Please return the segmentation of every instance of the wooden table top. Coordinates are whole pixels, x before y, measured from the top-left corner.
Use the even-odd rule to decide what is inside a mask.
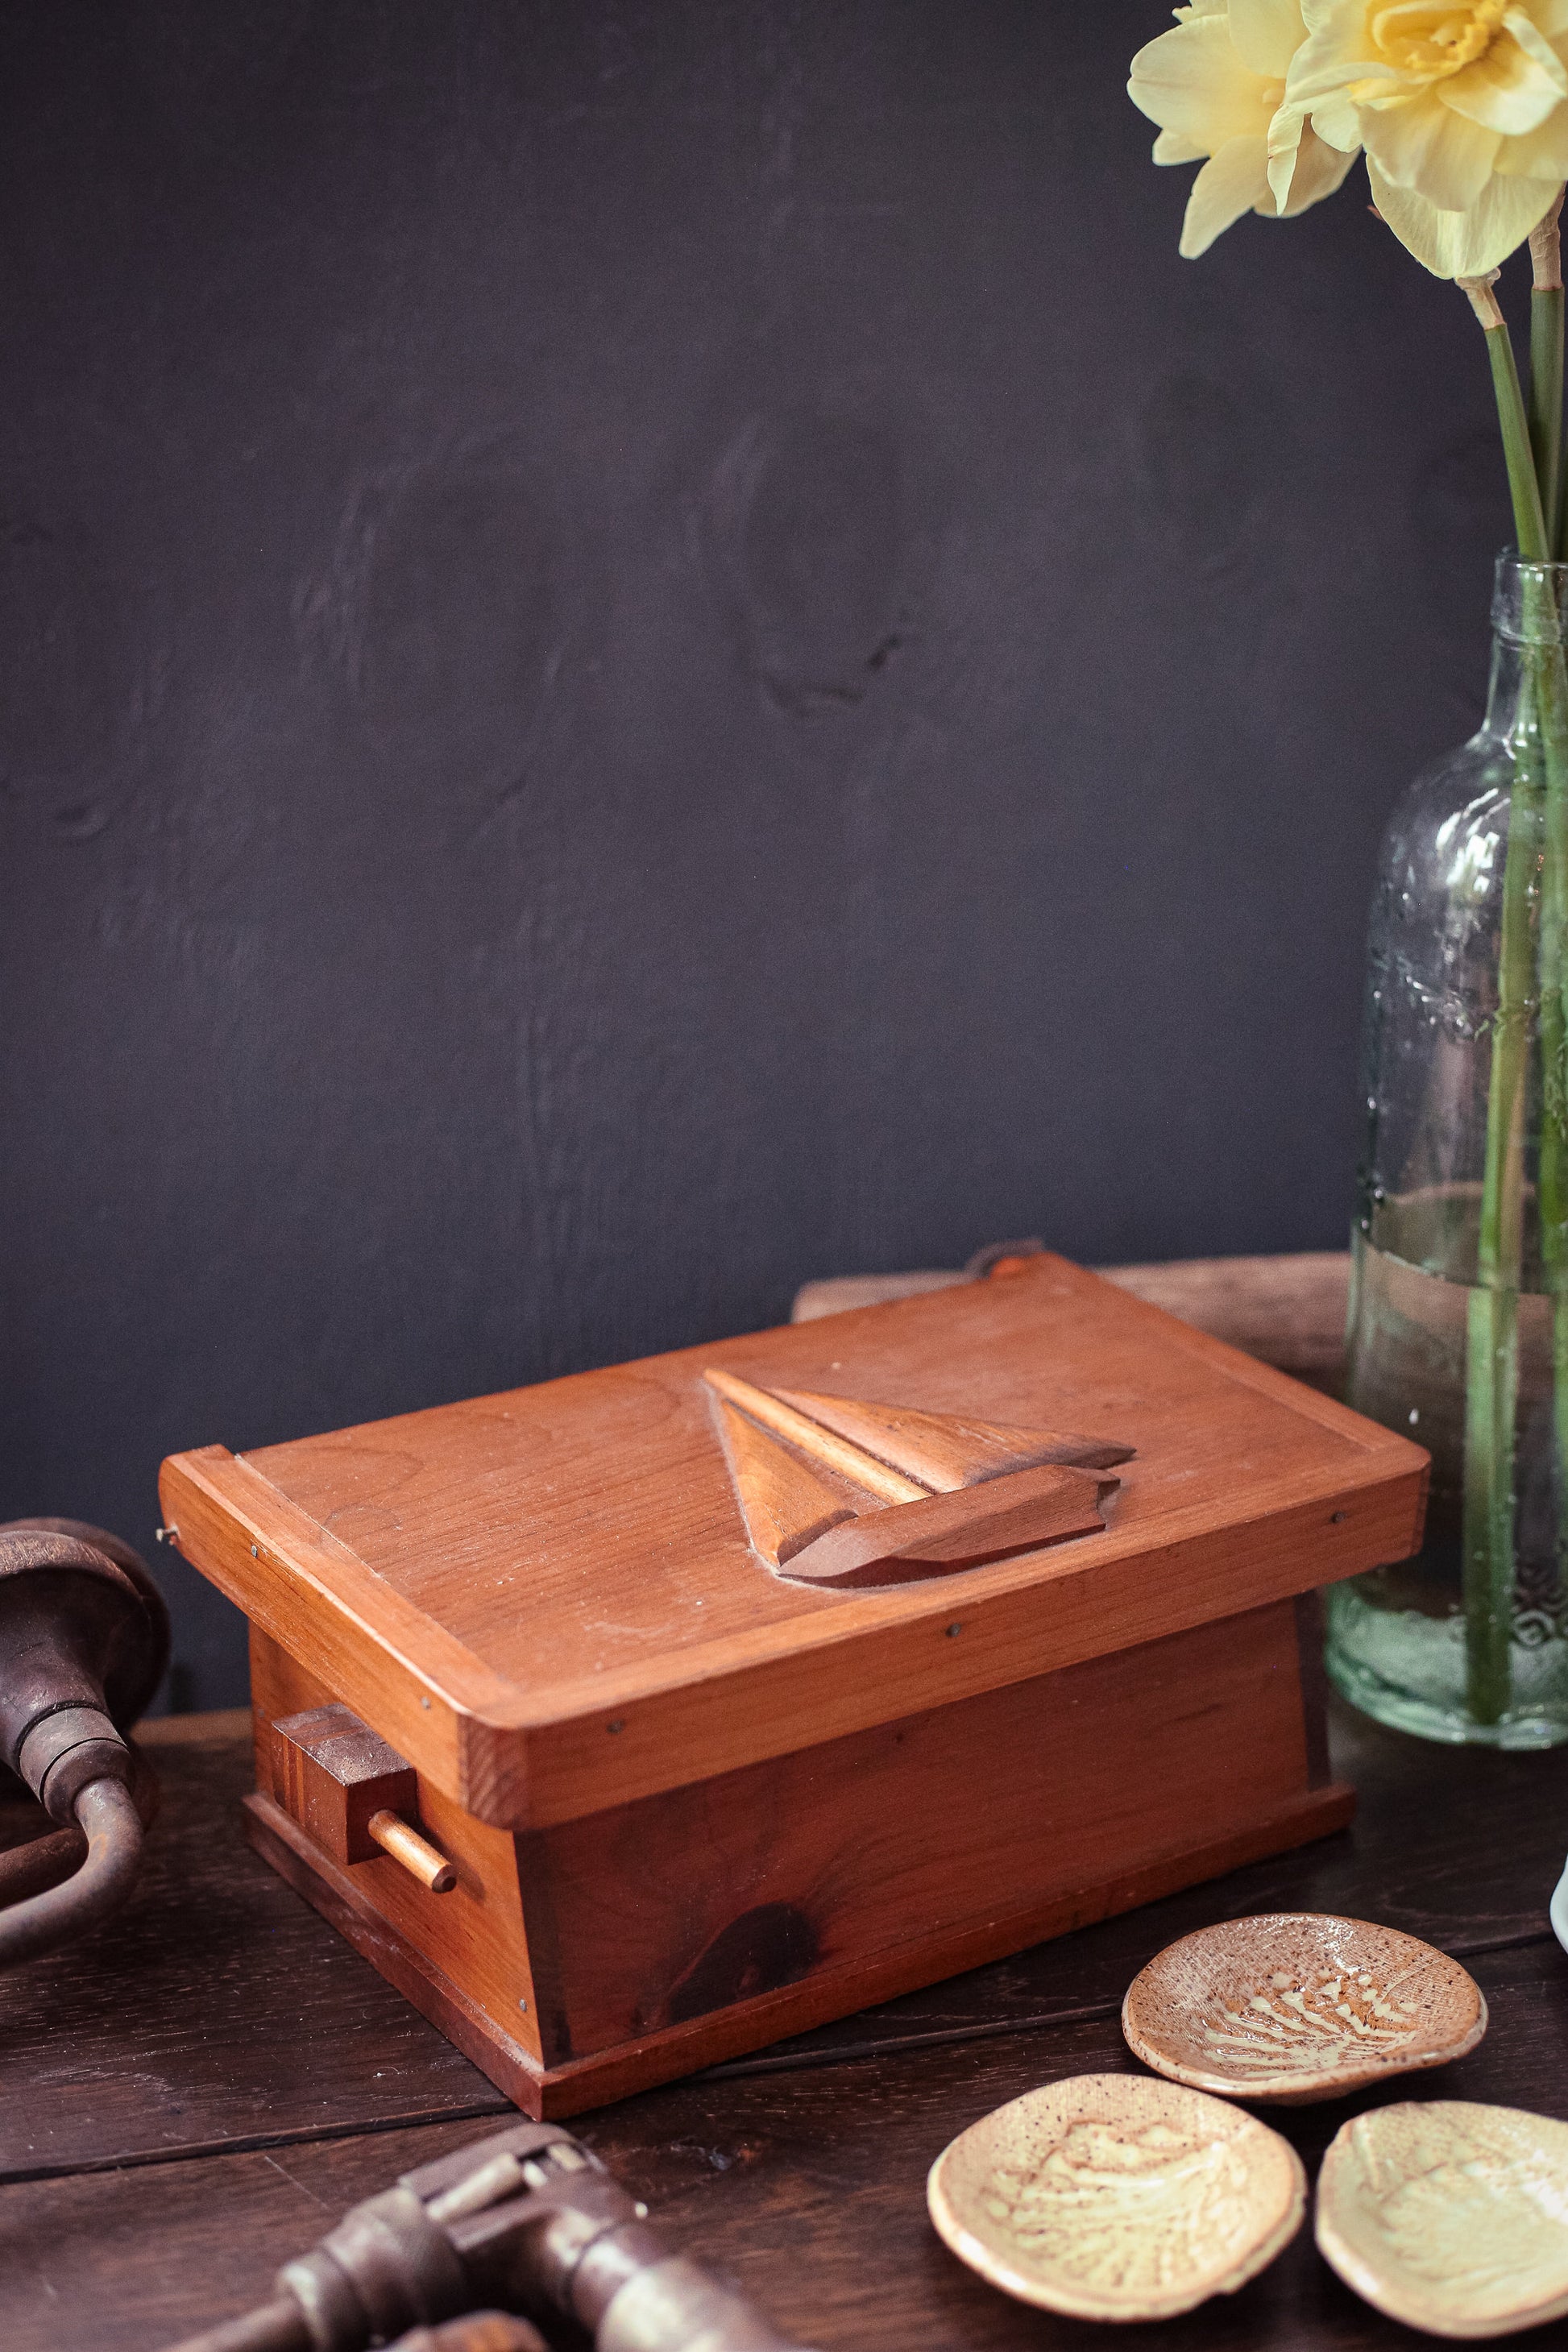
[[[1266,1909],[1328,1909],[1387,1922],[1463,1957],[1485,1990],[1492,2027],[1471,2057],[1374,2096],[1475,2097],[1568,2118],[1568,1958],[1551,1937],[1545,1906],[1568,1844],[1568,1751],[1519,1758],[1437,1748],[1386,1733],[1340,1708],[1331,1726],[1335,1768],[1362,1791],[1351,1831],[700,2076],[578,2119],[572,2125],[696,2255],[731,2273],[801,2342],[832,2352],[907,2352],[912,2345],[1066,2352],[1104,2336],[1013,2304],[970,2274],[938,2242],[925,2216],[924,2173],[947,2139],[986,2111],[1036,2085],[1082,2071],[1135,2071],[1117,2025],[1122,1991],[1139,1966],[1173,1937],[1210,1920]],[[0,1979],[0,2339],[7,2352],[148,2352],[263,2299],[279,2263],[312,2244],[351,2204],[511,2114],[502,2096],[242,1844],[237,1804],[251,1780],[247,1717],[206,1717],[150,1727],[165,1800],[137,1892],[121,1917],[73,1949]],[[1137,2336],[1146,2347],[1391,2347],[1415,2339],[1358,2302],[1316,2255],[1309,2231],[1242,2293]],[[1273,2116],[1311,2168],[1361,2097]]]

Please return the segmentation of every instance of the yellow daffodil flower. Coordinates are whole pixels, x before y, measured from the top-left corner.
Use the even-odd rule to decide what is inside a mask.
[[[1301,0],[1307,37],[1293,53],[1288,71],[1288,103],[1310,116],[1318,137],[1346,153],[1364,145],[1375,204],[1392,230],[1429,269],[1445,278],[1482,276],[1519,246],[1550,208],[1568,173],[1568,0]]]
[[[1287,75],[1308,34],[1300,0],[1194,0],[1175,9],[1176,26],[1142,48],[1131,62],[1129,94],[1142,111],[1161,127],[1152,159],[1161,164],[1204,161],[1189,197],[1180,244],[1182,256],[1195,258],[1248,209],[1272,218],[1297,214],[1339,187],[1353,159],[1354,142],[1348,152],[1320,141],[1309,118],[1310,110],[1287,100]]]

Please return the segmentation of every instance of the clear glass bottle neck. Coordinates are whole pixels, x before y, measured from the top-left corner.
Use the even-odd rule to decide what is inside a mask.
[[[1568,640],[1568,564],[1524,562],[1510,550],[1500,554],[1494,569],[1492,662],[1484,730],[1489,736],[1509,741],[1529,711],[1525,688],[1529,665],[1547,645],[1556,647]]]
[[[1486,733],[1503,741],[1511,740],[1520,722],[1528,649],[1502,634],[1494,632],[1487,706],[1483,727]]]

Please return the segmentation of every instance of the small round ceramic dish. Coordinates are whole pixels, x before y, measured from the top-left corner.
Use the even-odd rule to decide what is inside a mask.
[[[951,2143],[930,2170],[927,2202],[934,2226],[951,2250],[988,2282],[1027,2304],[1072,2316],[1113,2321],[1157,2320],[1188,2311],[1215,2294],[1232,2293],[1264,2268],[1298,2231],[1305,2211],[1306,2183],[1300,2159],[1280,2136],[1233,2105],[1146,2076],[1076,2076],[1028,2094],[983,2117]]]
[[[1473,2050],[1486,2032],[1489,2013],[1480,1989],[1458,1963],[1416,1938],[1374,1924],[1328,1915],[1276,1913],[1221,1923],[1182,1938],[1149,1961],[1127,1990],[1122,2011],[1123,2034],[1135,2055],[1158,2074],[1194,2088],[1258,2102],[1303,2104],[1333,2098],[1389,2076],[1443,2064]]]
[[[1459,2101],[1394,2104],[1359,2116],[1342,2126],[1324,2157],[1319,2182],[1315,2230],[1318,2248],[1344,2282],[1381,2312],[1413,2327],[1447,2337],[1473,2338],[1511,2334],[1568,2314],[1568,2124],[1510,2108]]]

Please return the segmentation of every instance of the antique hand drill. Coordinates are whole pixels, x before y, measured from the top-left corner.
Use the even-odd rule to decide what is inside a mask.
[[[140,1556],[109,1532],[67,1519],[43,1519],[0,1525],[0,1782],[13,1770],[38,1800],[58,1828],[0,1857],[0,1969],[36,1958],[100,1924],[125,1899],[134,1880],[144,1827],[156,1811],[156,1783],[124,1736],[153,1697],[168,1657],[169,1628],[165,1606]]]
[[[355,2352],[480,2305],[499,2306],[544,2321],[562,2315],[593,2332],[597,2352],[798,2352],[751,2304],[671,2248],[590,2151],[557,2126],[522,2124],[405,2175],[393,2189],[355,2207],[312,2252],[282,2267],[272,2303],[174,2347],[174,2352]]]

